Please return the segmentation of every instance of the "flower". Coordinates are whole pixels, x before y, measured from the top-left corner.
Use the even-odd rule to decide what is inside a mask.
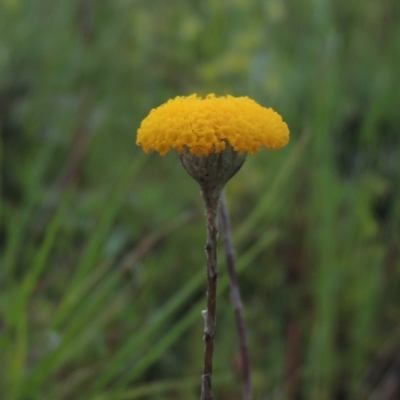
[[[137,144],[143,147],[145,153],[154,150],[165,156],[173,147],[181,153],[188,150],[197,157],[208,156],[213,153],[221,153],[229,144],[235,152],[242,153],[256,154],[261,146],[275,150],[287,144],[289,140],[289,130],[287,124],[283,122],[281,116],[270,108],[264,108],[248,97],[218,96],[210,94],[203,99],[195,94],[187,97],[177,97],[154,109],[150,113],[142,122],[137,135]]]

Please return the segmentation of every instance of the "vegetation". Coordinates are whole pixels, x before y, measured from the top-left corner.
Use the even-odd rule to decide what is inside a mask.
[[[146,155],[135,145],[137,129],[149,110],[178,95],[200,94],[246,95],[278,111],[291,128],[291,142],[279,152],[263,151],[250,159],[227,188],[250,346],[255,399],[388,399],[387,382],[398,373],[400,302],[400,74],[400,4],[397,0],[297,1],[283,0],[183,1],[4,0],[0,2],[0,112],[2,184],[0,251],[0,398],[8,400],[65,400],[198,399],[203,351],[201,311],[205,304],[204,212],[197,184],[185,173],[173,151],[164,157]],[[221,247],[219,295],[214,372],[215,400],[240,399],[240,368],[234,318],[229,301],[229,289]]]

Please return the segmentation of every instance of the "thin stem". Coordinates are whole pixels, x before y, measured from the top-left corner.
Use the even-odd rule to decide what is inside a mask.
[[[243,314],[243,308],[241,300],[239,284],[235,266],[236,259],[231,234],[230,220],[227,206],[225,193],[223,192],[221,196],[220,214],[221,218],[221,225],[226,255],[227,267],[230,280],[231,292],[231,301],[235,315],[238,334],[242,368],[243,382],[243,400],[252,400],[252,391],[250,373],[250,369],[249,348],[248,344],[245,324]]]
[[[202,193],[205,205],[206,216],[207,234],[206,245],[205,249],[207,258],[207,310],[202,312],[205,321],[204,336],[203,338],[205,343],[204,363],[202,381],[201,400],[213,400],[212,389],[212,375],[213,363],[214,337],[216,318],[216,302],[218,274],[217,261],[217,240],[218,232],[216,222],[220,195],[220,191],[208,187],[202,187]]]

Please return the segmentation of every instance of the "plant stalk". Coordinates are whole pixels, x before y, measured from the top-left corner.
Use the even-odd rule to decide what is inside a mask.
[[[205,205],[207,232],[206,244],[205,248],[207,260],[207,309],[202,313],[205,321],[204,334],[203,339],[205,343],[204,361],[202,381],[201,400],[213,400],[212,389],[212,377],[215,327],[216,321],[216,308],[217,286],[218,275],[217,260],[217,243],[218,231],[216,223],[220,196],[220,190],[209,186],[204,185],[202,188],[202,193]]]
[[[243,400],[252,400],[252,392],[250,372],[250,364],[249,349],[244,319],[238,278],[235,266],[236,258],[232,239],[230,222],[225,193],[223,192],[221,196],[220,212],[221,222],[221,226],[223,234],[223,239],[226,255],[226,262],[230,281],[231,293],[231,302],[234,310],[238,334],[241,361],[243,385]]]

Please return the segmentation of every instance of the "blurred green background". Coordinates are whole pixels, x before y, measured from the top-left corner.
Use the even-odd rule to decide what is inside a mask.
[[[1,0],[0,5],[0,109],[2,188],[0,248],[0,398],[7,400],[61,400],[198,399],[203,352],[201,311],[205,304],[205,225],[201,197],[196,183],[183,170],[175,153],[146,155],[135,144],[137,127],[150,110],[174,96],[191,94],[246,95],[279,112],[292,130],[290,144],[278,152],[263,151],[249,159],[227,188],[250,346],[255,400],[398,399],[400,375],[400,2],[396,0],[233,0],[229,1],[93,0]],[[240,364],[222,247],[220,254],[220,289],[214,374],[216,400],[241,399]]]

